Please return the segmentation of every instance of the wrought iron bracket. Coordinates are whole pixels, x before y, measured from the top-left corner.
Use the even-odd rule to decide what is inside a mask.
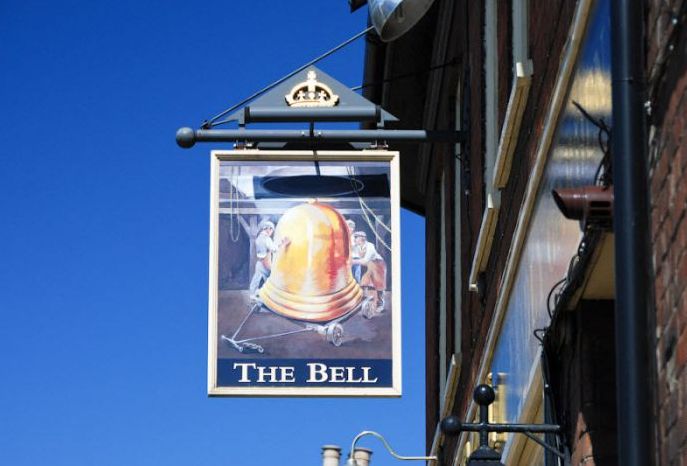
[[[490,423],[488,417],[489,406],[495,401],[495,393],[492,387],[486,384],[482,384],[477,386],[473,394],[473,399],[479,406],[479,423],[464,423],[455,415],[448,416],[441,421],[440,428],[443,433],[448,436],[454,436],[464,432],[478,432],[480,439],[479,447],[470,455],[468,466],[502,466],[500,453],[489,446],[488,441],[488,435],[493,432],[500,433],[520,433],[525,435],[564,461],[565,465],[570,463],[567,455],[534,435],[535,433],[561,434],[561,425],[551,424],[522,424],[500,423]]]

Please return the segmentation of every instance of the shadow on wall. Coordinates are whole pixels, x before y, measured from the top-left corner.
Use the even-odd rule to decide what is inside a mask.
[[[548,356],[551,391],[553,395],[556,421],[562,425],[571,454],[572,464],[583,464],[592,460],[596,466],[617,466],[616,385],[615,362],[615,325],[613,301],[601,300],[597,301],[581,301],[574,311],[560,313],[552,323],[545,347]]]

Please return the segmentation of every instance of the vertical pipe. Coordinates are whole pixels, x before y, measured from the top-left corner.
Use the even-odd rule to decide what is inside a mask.
[[[480,405],[480,423],[485,424],[489,422],[488,414],[489,406],[488,404]],[[480,447],[489,447],[488,440],[489,432],[485,429],[481,429],[479,434],[480,440]]]
[[[612,0],[611,22],[613,134],[612,143],[615,200],[614,211],[616,303],[616,343],[618,430],[618,464],[625,466],[648,466],[652,464],[649,388],[649,340],[647,322],[649,299],[650,273],[647,196],[648,190],[645,133],[643,109],[644,93],[644,38],[643,3],[635,0]]]
[[[323,445],[322,448],[322,466],[339,466],[339,462],[341,450],[340,446],[332,445]]]
[[[357,447],[353,453],[353,458],[355,459],[357,466],[369,466],[371,460],[372,450],[365,448]]]

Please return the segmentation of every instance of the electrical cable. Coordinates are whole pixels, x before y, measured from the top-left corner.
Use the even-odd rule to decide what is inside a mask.
[[[579,103],[573,100],[572,103],[587,121],[598,128],[597,141],[603,155],[594,176],[594,183],[606,187],[612,185],[612,173],[610,147],[610,143],[612,135],[612,130],[602,118],[595,118]],[[561,297],[567,288],[573,285],[574,271],[581,258],[585,257],[588,245],[584,235],[578,246],[576,253],[571,258],[566,273],[565,277],[554,284],[547,295],[546,302],[547,311],[551,322],[554,317],[554,313]],[[543,344],[549,326],[533,330],[534,337]],[[585,234],[588,233],[591,227],[584,226]]]
[[[609,186],[612,182],[612,167],[610,163],[611,157],[610,148],[611,130],[602,118],[596,119],[579,103],[573,100],[573,104],[583,116],[589,122],[599,129],[597,137],[597,141],[602,152],[603,156],[596,171],[594,178],[594,183],[604,186]]]
[[[399,80],[422,75],[438,69],[440,69],[458,64],[459,62],[457,57],[455,57],[450,60],[441,64],[435,65],[423,70],[410,72],[401,74],[388,78],[382,80],[364,84],[357,86],[351,88],[352,91],[358,91],[366,88],[397,81]]]

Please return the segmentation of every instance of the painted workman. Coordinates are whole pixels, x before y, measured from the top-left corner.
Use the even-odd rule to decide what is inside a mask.
[[[356,223],[351,219],[347,219],[346,224],[348,228],[349,237],[350,241],[349,243],[349,247],[351,258],[353,258],[356,245],[354,235]],[[352,264],[351,267],[353,276],[356,282],[360,283],[362,275],[362,265],[358,264]]]
[[[259,290],[270,275],[274,254],[282,247],[286,246],[289,242],[288,238],[283,238],[279,245],[275,244],[272,238],[275,228],[274,223],[268,220],[264,220],[259,223],[258,227],[259,231],[255,241],[256,259],[255,270],[249,286],[250,294],[251,299],[257,299]]]
[[[353,249],[352,262],[355,265],[359,265],[365,269],[359,283],[363,288],[374,290],[373,301],[374,307],[379,311],[383,310],[384,306],[384,293],[386,286],[386,263],[373,244],[367,240],[367,234],[363,231],[356,231],[353,235],[355,244]]]

